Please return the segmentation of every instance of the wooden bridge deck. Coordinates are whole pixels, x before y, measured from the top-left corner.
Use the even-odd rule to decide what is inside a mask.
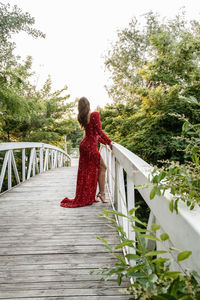
[[[66,195],[73,198],[76,184],[77,165],[72,167],[56,169],[36,176],[6,193],[0,197],[0,299],[35,299],[39,300],[48,299],[77,299],[96,300],[129,299],[119,293],[122,288],[117,286],[116,280],[101,281],[98,275],[90,275],[90,270],[103,266],[108,266],[114,263],[113,257],[107,253],[101,242],[95,238],[98,235],[105,238],[113,245],[119,242],[117,233],[107,226],[104,219],[99,217],[98,213],[103,211],[109,204],[96,203],[93,205],[80,208],[63,208],[58,205]]]

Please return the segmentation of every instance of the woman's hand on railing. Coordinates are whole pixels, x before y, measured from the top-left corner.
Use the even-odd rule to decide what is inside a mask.
[[[112,146],[114,143],[115,142],[111,142],[109,145],[109,147],[112,151]]]

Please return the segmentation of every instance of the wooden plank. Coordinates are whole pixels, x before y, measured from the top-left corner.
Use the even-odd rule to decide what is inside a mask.
[[[100,236],[106,239],[114,249],[119,240],[118,235],[111,223],[106,225],[105,219],[98,216],[106,208],[110,208],[110,204],[95,203],[94,205],[77,208],[60,208],[60,201],[66,196],[73,197],[75,193],[77,168],[73,166],[48,171],[31,178],[0,197],[0,299],[67,299],[82,300],[103,299],[129,299],[121,294],[114,277],[106,282],[101,281],[98,274],[90,274],[90,271],[103,267],[113,266],[116,260],[112,255],[106,251],[102,243],[95,236]],[[124,282],[123,286],[128,285]]]
[[[20,291],[15,290],[14,293],[15,293],[15,297],[14,299],[18,297],[24,297],[29,299],[33,296],[38,297],[42,296],[43,297],[50,297],[65,296],[69,297],[70,296],[75,296],[81,298],[79,297],[86,296],[112,296],[119,295],[122,288],[114,288],[100,287],[102,288],[90,289],[58,289],[50,290],[52,289],[42,290],[44,289],[29,291],[31,290],[23,291],[18,290]],[[0,296],[0,299],[5,299],[13,296],[13,291],[3,291]]]
[[[42,245],[41,247],[36,247],[32,246],[26,247],[21,246],[21,247],[3,247],[0,248],[0,256],[9,255],[17,255],[46,254],[72,254],[91,253],[95,253],[93,252],[100,253],[107,253],[107,251],[102,243],[102,245],[98,245],[94,244],[96,245],[71,245],[73,246],[67,245],[61,245],[54,245],[46,246]],[[121,250],[117,250],[114,252],[121,252]],[[113,251],[116,245],[110,245],[113,246]]]
[[[121,296],[123,295],[117,296],[103,296],[105,295],[98,296],[94,295],[96,296],[81,296],[81,300],[119,300],[130,299],[126,297],[128,296]],[[75,297],[70,296],[58,297],[52,296],[54,297],[36,297],[32,297],[29,299],[34,300],[64,300],[68,299],[72,300],[76,300],[78,299],[75,295]],[[18,297],[16,298],[6,298],[6,300],[23,299],[24,299],[24,297],[20,298]]]
[[[7,291],[9,287],[9,291],[22,290],[31,290],[50,289],[67,288],[71,288],[72,285],[71,282],[67,282],[59,281],[58,282],[54,281],[55,282],[52,281],[48,282],[27,282],[19,283],[21,282],[15,283],[10,283],[8,288],[8,284],[0,284],[1,291]],[[83,280],[85,281],[74,281],[73,286],[74,289],[78,289],[85,288],[85,289],[105,287],[118,287],[116,281],[117,280],[108,280],[104,281],[96,280],[87,280],[89,281]],[[122,287],[124,287],[126,283],[122,283]]]

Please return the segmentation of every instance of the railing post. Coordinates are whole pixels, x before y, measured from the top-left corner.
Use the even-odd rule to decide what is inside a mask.
[[[55,146],[50,145],[41,143],[12,142],[10,143],[0,143],[0,151],[5,151],[5,155],[3,159],[1,168],[0,173],[0,192],[1,194],[3,184],[6,179],[7,183],[7,190],[11,190],[13,183],[12,181],[13,175],[16,180],[17,185],[18,184],[27,180],[32,176],[34,176],[39,173],[41,173],[50,168],[62,167],[68,159],[70,163],[71,161],[70,156],[66,154],[63,150]],[[18,162],[15,157],[14,150],[21,151],[21,173],[19,177],[18,168]],[[26,153],[26,149],[29,149],[30,152],[27,159]],[[40,159],[40,165],[38,164]]]
[[[54,167],[54,162],[53,164],[54,160],[54,150],[51,150],[51,155],[50,153],[51,157],[51,169],[55,168]]]
[[[48,154],[49,150],[47,149],[49,148],[45,149],[45,156],[44,167],[44,171],[48,170],[48,160],[49,152]]]
[[[32,172],[33,170],[33,176],[35,176],[35,172],[36,158],[36,151],[34,147],[33,149],[33,167]]]
[[[9,151],[10,150],[6,151],[2,167],[1,171],[0,184],[0,192],[2,188],[2,187],[5,174],[8,161],[9,157]]]
[[[41,174],[44,170],[43,161],[43,154],[44,146],[42,143],[42,147],[40,149],[40,172]]]
[[[13,169],[17,183],[19,184],[20,182],[20,180],[18,172],[16,163],[13,151],[11,151],[11,160],[13,168]]]
[[[34,157],[35,159],[34,153],[34,149],[36,148],[32,148],[31,151],[29,161],[29,165],[27,175],[27,179],[29,179],[31,175],[32,164],[34,164]],[[33,172],[34,174],[34,171]]]
[[[9,150],[8,165],[8,190],[11,189],[12,185],[12,177],[11,162],[11,151],[13,150]]]
[[[25,172],[26,174],[25,167],[25,158],[26,160],[25,153],[25,149],[26,148],[22,149],[22,182],[26,181],[25,180],[26,175]]]
[[[127,173],[127,201],[128,211],[135,207],[135,197],[134,184],[132,179]],[[135,241],[135,233],[132,229],[132,226],[130,226],[135,224],[136,223],[132,221],[132,223],[130,222],[128,222],[128,236],[129,240],[131,240]],[[135,253],[135,249],[129,247],[129,253],[133,254]]]
[[[125,193],[124,178],[123,172],[123,168],[119,162],[117,160],[117,184],[118,198],[117,196],[118,204],[118,211],[119,211],[123,214],[127,215],[126,197]],[[126,218],[122,217],[121,218],[121,224],[119,225],[124,225],[124,230],[128,235],[128,223]]]

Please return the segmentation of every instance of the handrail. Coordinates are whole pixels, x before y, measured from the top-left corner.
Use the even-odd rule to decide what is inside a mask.
[[[150,227],[153,222],[161,226],[161,230],[155,232],[159,235],[164,232],[168,233],[170,237],[170,240],[166,241],[166,246],[173,247],[182,251],[187,250],[192,251],[192,255],[186,260],[180,262],[183,268],[197,271],[200,275],[200,206],[196,206],[191,212],[183,201],[179,201],[179,205],[178,214],[172,213],[169,209],[169,205],[172,195],[167,191],[164,196],[157,196],[151,201],[149,195],[150,195],[151,187],[137,189],[151,210],[148,226]],[[135,194],[134,192],[135,186],[142,185],[147,186],[149,183],[149,177],[151,177],[152,168],[149,164],[133,153],[119,144],[114,143],[112,152],[106,147],[102,145],[101,154],[107,166],[107,176],[106,181],[113,205],[119,211],[125,214],[132,208],[135,207]],[[129,239],[134,240],[135,237],[126,218],[118,217],[120,225],[122,225]],[[175,262],[172,262],[172,269],[177,270],[178,266]],[[156,243],[157,250],[162,250],[160,244]],[[124,172],[126,173],[126,189],[125,191]]]
[[[58,147],[49,144],[33,142],[11,142],[9,143],[0,143],[0,152],[5,151],[5,153],[1,170],[0,181],[0,193],[5,179],[6,171],[7,168],[8,178],[8,190],[12,189],[12,166],[14,173],[17,184],[29,179],[31,175],[34,176],[39,173],[55,168],[64,166],[67,160],[71,164],[71,157],[65,151]],[[14,152],[21,151],[22,155],[21,160],[22,160],[21,169],[21,179],[18,170]],[[25,150],[30,151],[29,157],[28,157]]]

